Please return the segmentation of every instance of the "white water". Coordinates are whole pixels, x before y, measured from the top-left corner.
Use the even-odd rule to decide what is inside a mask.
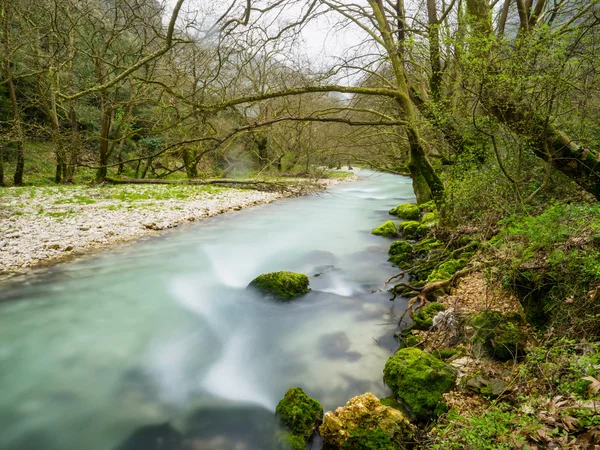
[[[264,448],[256,417],[268,417],[289,386],[300,386],[330,409],[367,390],[379,395],[387,395],[381,381],[383,366],[393,347],[394,315],[399,315],[405,305],[398,300],[391,304],[388,293],[375,291],[396,271],[386,260],[390,240],[370,235],[370,230],[389,218],[388,209],[413,198],[409,178],[363,172],[364,180],[335,187],[324,194],[283,201],[203,221],[156,238],[77,262],[57,266],[37,279],[24,279],[0,288],[0,297],[11,300],[0,304],[0,450],[106,450],[114,448],[137,427],[170,421],[185,434],[205,443],[195,448],[216,448],[211,438],[231,439],[244,448]],[[297,301],[285,304],[273,303],[243,289],[257,274],[278,270],[295,270],[310,275],[312,292]]]

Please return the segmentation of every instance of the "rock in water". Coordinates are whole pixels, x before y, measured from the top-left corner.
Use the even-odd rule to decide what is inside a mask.
[[[372,230],[371,234],[387,237],[398,237],[398,232],[397,227],[393,221],[389,220],[384,223],[380,226]]]
[[[398,350],[395,355],[389,358],[384,369],[384,382],[407,407],[417,421],[425,422],[433,416],[438,415],[446,410],[442,395],[455,387],[456,381],[456,371],[450,366],[426,352],[413,347]]]
[[[300,387],[289,389],[282,400],[278,404],[276,408],[276,414],[291,432],[284,436],[280,439],[295,450],[298,448],[305,448],[306,444],[311,436],[319,426],[323,419],[323,409],[320,403],[316,400],[308,396]]]
[[[290,300],[309,292],[309,280],[306,275],[287,271],[280,271],[261,275],[255,278],[248,286],[254,288],[260,292],[270,297],[280,300]]]
[[[379,399],[371,393],[366,393],[349,400],[344,407],[339,407],[333,412],[329,411],[325,414],[324,421],[320,428],[321,435],[329,447],[340,449],[352,448],[361,449],[403,449],[403,442],[410,441],[416,429],[408,420],[401,411],[388,406],[382,405]]]
[[[415,204],[402,204],[389,211],[390,214],[395,215],[401,218],[409,220],[417,220],[420,218],[421,212],[420,208]]]

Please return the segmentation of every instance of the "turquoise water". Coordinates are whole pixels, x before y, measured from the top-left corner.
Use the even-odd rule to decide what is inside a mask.
[[[285,200],[205,220],[109,252],[54,267],[42,275],[24,277],[0,287],[0,339],[0,450],[105,450],[115,448],[139,427],[168,422],[185,435],[190,448],[266,448],[265,437],[274,424],[272,411],[289,386],[301,386],[328,410],[344,404],[349,398],[369,390],[376,395],[388,395],[381,381],[383,365],[395,347],[393,333],[405,303],[401,298],[391,303],[382,283],[398,271],[386,261],[390,240],[369,234],[371,229],[390,218],[387,211],[398,204],[413,200],[410,178],[360,171],[362,181],[338,185],[321,194]],[[278,270],[298,271],[310,275],[312,292],[289,304],[273,303],[244,288],[258,274]]]

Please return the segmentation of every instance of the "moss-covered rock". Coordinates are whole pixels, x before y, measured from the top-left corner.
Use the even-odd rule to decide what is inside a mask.
[[[428,281],[431,282],[446,280],[452,278],[453,275],[460,270],[466,267],[468,261],[465,257],[460,259],[450,259],[441,264],[438,268],[432,271],[428,277]]]
[[[371,231],[371,234],[387,237],[398,237],[398,230],[395,223],[390,220],[384,223]]]
[[[248,286],[253,288],[270,297],[280,300],[290,300],[309,292],[309,280],[306,275],[287,271],[280,271],[271,273],[263,274],[255,278]]]
[[[394,208],[389,211],[390,214],[397,216],[403,219],[410,220],[418,220],[422,212],[416,204],[402,204]]]
[[[527,335],[523,328],[523,319],[520,315],[512,313],[502,314],[496,311],[485,311],[473,317],[471,322],[475,332],[473,340],[482,344],[488,355],[492,358],[501,361],[506,361],[520,357],[525,354],[525,348],[527,339]]]
[[[377,397],[370,393],[366,393],[349,400],[344,407],[337,408],[334,413],[330,411],[325,414],[324,421],[320,428],[320,432],[328,448],[339,449],[404,449],[403,443],[411,440],[415,432],[414,427],[400,410],[383,405]]]
[[[418,205],[419,209],[423,212],[432,212],[437,210],[437,208],[434,201],[432,200]]]
[[[282,450],[305,450],[307,445],[307,439],[303,436],[298,435],[288,432],[278,431],[276,437],[275,448]]]
[[[417,221],[406,221],[399,224],[399,228],[402,232],[403,236],[408,239],[415,239],[419,236],[417,231],[421,223]]]
[[[437,224],[437,222],[432,222],[428,223],[421,223],[417,228],[415,235],[416,238],[421,238],[427,236],[431,231]]]
[[[415,329],[424,330],[429,330],[433,323],[433,319],[437,313],[446,310],[445,306],[437,302],[433,302],[429,303],[422,308],[413,316],[414,326]]]
[[[439,248],[444,246],[443,242],[435,238],[426,238],[413,245],[413,249],[414,253],[421,254],[427,253],[434,249]]]
[[[412,246],[408,241],[403,240],[393,242],[390,247],[388,253],[389,257],[389,261],[403,269],[410,267],[413,256],[413,250]]]
[[[437,212],[430,212],[425,214],[424,214],[421,221],[424,224],[432,224],[437,222],[438,220],[438,216]]]
[[[417,348],[405,348],[397,351],[395,355],[389,358],[384,369],[384,381],[392,391],[407,407],[417,421],[424,422],[437,415],[446,408],[441,395],[454,388],[456,380],[456,373],[453,368],[431,355]]]
[[[288,441],[297,445],[298,437],[302,438],[305,446],[309,438],[322,422],[323,418],[323,410],[321,404],[316,400],[310,397],[300,388],[290,388],[286,393],[284,397],[278,404],[276,408],[276,414],[287,427],[293,436],[287,436]]]

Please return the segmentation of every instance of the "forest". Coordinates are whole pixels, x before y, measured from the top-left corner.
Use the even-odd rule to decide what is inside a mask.
[[[204,213],[202,217],[317,190],[311,183],[351,182],[354,168],[390,178],[387,188],[394,190],[398,179],[407,180],[409,194],[387,214],[385,221],[370,225],[393,269],[380,275],[381,290],[401,311],[393,318],[396,347],[383,368],[383,381],[392,394],[382,399],[366,393],[323,415],[321,404],[298,388],[290,389],[275,409],[281,428],[271,448],[392,449],[600,449],[600,70],[600,0],[256,0],[217,2],[198,0],[1,0],[0,147],[0,240],[0,252],[13,252],[14,271],[26,268],[27,243],[8,246],[26,232],[15,227],[19,220],[93,232],[101,214],[85,223],[68,208],[51,211],[55,203],[124,210],[123,222],[140,222],[145,233],[171,227],[167,219],[140,212],[170,203],[181,212],[177,221],[195,221],[184,202],[226,194],[231,204]],[[214,444],[192,444],[169,426],[155,430],[173,449],[220,448]],[[62,238],[47,237],[40,260],[73,251],[72,236],[65,231]],[[229,187],[252,191],[252,196],[239,201]],[[134,199],[155,203],[116,205],[101,202]],[[158,448],[156,442],[138,448],[129,440],[119,449]],[[274,280],[293,290],[297,279]],[[326,225],[344,228],[353,226],[348,222]],[[46,194],[54,196],[45,203],[35,203]]]

